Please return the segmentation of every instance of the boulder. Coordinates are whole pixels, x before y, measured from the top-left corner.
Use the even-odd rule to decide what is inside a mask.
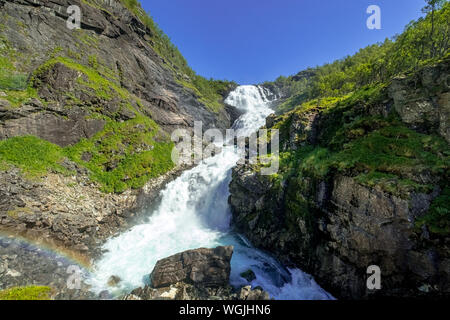
[[[252,290],[252,286],[246,286],[242,288],[241,289],[239,293],[239,300],[255,301],[259,301],[270,300],[270,297],[268,293],[263,290],[259,287],[257,287]]]
[[[229,280],[231,268],[230,263],[233,252],[233,246],[219,247],[213,249],[208,249],[204,248],[186,251],[158,261],[150,277],[151,279],[152,287],[157,288],[167,287],[180,282],[197,285],[204,287],[214,287],[225,286],[229,284]]]
[[[250,269],[245,272],[241,273],[240,276],[245,279],[249,282],[251,282],[256,279],[256,276],[254,272]]]

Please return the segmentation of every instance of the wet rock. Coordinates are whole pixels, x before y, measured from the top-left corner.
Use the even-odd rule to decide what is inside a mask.
[[[192,250],[177,254],[168,258],[158,261],[151,275],[151,279],[152,287],[157,288],[166,287],[181,282],[207,287],[215,287],[228,285],[231,268],[230,263],[233,252],[233,247],[218,247],[214,249],[200,249]]]
[[[241,277],[245,279],[249,282],[251,282],[256,279],[256,277],[255,273],[251,270],[247,270],[247,271],[240,274]]]
[[[336,297],[346,299],[381,297],[448,297],[450,293],[450,276],[446,269],[449,265],[450,253],[448,236],[435,236],[426,228],[417,228],[417,221],[427,214],[433,201],[442,191],[440,186],[446,184],[445,177],[420,168],[413,168],[401,177],[423,185],[433,185],[429,192],[415,191],[390,192],[376,185],[370,187],[357,182],[358,169],[342,173],[331,170],[324,178],[317,178],[314,169],[307,169],[301,174],[291,176],[283,174],[284,179],[275,184],[268,177],[260,175],[253,165],[239,165],[233,169],[229,201],[233,214],[232,222],[235,229],[245,235],[256,247],[272,252],[282,263],[293,264],[312,275],[322,287]],[[409,128],[428,134],[440,134],[448,140],[449,91],[448,80],[450,62],[447,60],[407,77],[399,77],[392,82],[382,102],[362,107],[354,105],[352,112],[366,116],[386,117],[394,108]],[[327,115],[313,109],[305,112],[293,112],[289,114],[288,128],[280,134],[281,149],[291,152],[306,145],[313,147],[325,139]],[[367,290],[367,267],[377,265],[382,270],[383,288],[379,291]],[[273,125],[278,118],[268,117],[267,126]],[[433,290],[417,290],[428,284]]]
[[[430,66],[423,69],[411,77],[402,76],[394,79],[389,88],[389,93],[393,100],[395,109],[405,123],[417,130],[428,133],[438,132],[450,143],[450,85],[448,80],[449,70],[449,63],[441,63],[435,66]]]
[[[108,280],[107,285],[110,287],[117,287],[120,282],[122,281],[120,277],[116,276],[111,276]]]
[[[156,289],[146,286],[143,288],[138,288],[134,290],[129,294],[122,297],[121,300],[269,300],[270,298],[268,293],[261,288],[254,288],[253,290],[249,287],[242,288],[238,290],[233,289],[230,285],[226,285],[218,287],[206,287],[190,284],[184,282],[180,282],[170,286]]]

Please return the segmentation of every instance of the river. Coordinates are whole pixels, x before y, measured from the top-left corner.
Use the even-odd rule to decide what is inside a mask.
[[[113,294],[118,295],[149,283],[149,275],[158,260],[186,250],[204,247],[210,248],[222,245],[234,245],[234,252],[231,264],[231,285],[237,287],[247,285],[260,286],[275,299],[306,300],[333,299],[330,295],[317,285],[312,277],[298,269],[287,269],[267,253],[254,248],[246,239],[232,231],[230,226],[231,214],[228,202],[229,192],[228,188],[231,178],[231,171],[240,158],[234,146],[225,146],[221,153],[204,161],[192,169],[184,172],[180,177],[168,184],[161,194],[161,202],[157,208],[145,213],[145,221],[116,237],[110,239],[103,247],[105,253],[95,264],[93,273],[89,281],[95,291],[112,290],[106,286],[111,275],[119,276],[123,280]],[[273,112],[270,108],[269,93],[265,88],[254,86],[240,86],[228,95],[226,102],[245,112],[233,126],[240,136],[248,136],[264,125],[266,117]],[[250,283],[241,277],[241,273],[250,269],[255,273],[256,279]]]

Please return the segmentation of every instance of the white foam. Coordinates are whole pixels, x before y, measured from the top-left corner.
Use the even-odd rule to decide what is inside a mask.
[[[196,167],[183,173],[179,178],[168,184],[162,194],[161,203],[156,210],[147,213],[148,217],[146,222],[133,228],[117,237],[110,239],[102,248],[107,251],[95,265],[94,272],[90,282],[96,292],[108,289],[107,282],[112,274],[123,279],[117,293],[127,291],[143,285],[158,260],[186,250],[207,247],[211,248],[220,245],[234,245],[235,249],[232,262],[231,284],[237,286],[249,284],[239,275],[251,268],[258,278],[251,283],[255,286],[259,285],[269,292],[272,297],[280,299],[319,299],[329,297],[312,279],[299,270],[287,270],[270,256],[254,248],[240,236],[229,233],[231,215],[228,204],[229,193],[228,188],[231,178],[231,170],[240,158],[233,147],[225,147],[219,155],[204,161]],[[240,135],[249,135],[265,124],[265,119],[272,111],[269,107],[266,89],[254,86],[240,86],[228,96],[226,102],[246,112],[234,125]]]

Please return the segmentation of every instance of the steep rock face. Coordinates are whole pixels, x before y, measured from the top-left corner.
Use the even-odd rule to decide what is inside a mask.
[[[2,39],[11,47],[20,51],[19,69],[28,75],[54,55],[68,57],[81,64],[94,66],[104,76],[140,99],[140,111],[155,120],[164,129],[169,132],[176,128],[192,126],[194,121],[202,121],[205,127],[229,128],[231,116],[224,110],[214,114],[199,100],[194,92],[185,88],[177,82],[167,62],[152,49],[149,29],[117,1],[105,2],[103,10],[82,1],[69,2],[64,0],[58,1],[2,1],[0,3],[1,9]],[[19,135],[39,133],[40,129],[52,127],[41,136],[57,142],[61,139],[61,145],[75,142],[86,135],[82,130],[86,127],[88,135],[102,129],[101,123],[86,123],[84,117],[89,106],[95,106],[100,109],[117,109],[121,101],[106,101],[85,90],[80,92],[81,72],[74,70],[66,70],[60,64],[42,77],[43,86],[38,88],[39,96],[50,104],[44,108],[30,103],[27,107],[29,115],[17,112],[15,121],[2,117],[1,122],[0,138],[4,138]],[[66,27],[68,5],[78,4],[82,12],[81,30],[71,30]],[[59,138],[65,130],[74,127],[82,128],[78,131],[70,132],[72,139]],[[62,121],[58,116],[69,117]],[[77,103],[69,103],[70,97]],[[66,110],[75,105],[74,110]]]
[[[412,77],[399,77],[394,79],[389,89],[389,94],[393,98],[395,109],[399,114],[403,121],[417,130],[428,132],[438,131],[450,143],[450,75],[449,64],[441,64],[436,67],[426,67]]]
[[[116,111],[121,119],[125,120],[136,116],[130,110],[129,115],[120,109],[120,101],[106,101],[86,92],[85,87],[78,84],[77,80],[86,76],[80,72],[69,68],[61,63],[57,63],[37,77],[35,85],[40,97],[44,100],[46,104],[35,98],[28,101],[16,108],[6,107],[0,109],[1,114],[0,140],[6,139],[11,137],[27,135],[34,135],[63,147],[76,144],[83,138],[91,138],[104,128],[105,121],[101,119],[89,119],[91,112],[90,107],[103,107],[101,111],[107,115],[111,115]],[[77,99],[78,104],[74,105],[70,103],[69,99]]]
[[[9,233],[18,235],[31,240],[36,240],[45,244],[62,248],[85,255],[89,258],[95,257],[98,253],[99,244],[119,231],[124,230],[138,213],[151,203],[161,189],[178,175],[180,168],[171,171],[158,178],[151,181],[139,190],[129,190],[120,194],[105,194],[98,190],[98,186],[90,180],[86,170],[75,166],[68,161],[65,165],[78,173],[73,176],[64,176],[52,173],[47,176],[45,180],[36,181],[25,179],[19,170],[11,168],[6,172],[0,172],[0,229]]]
[[[447,174],[448,170],[448,145],[434,135],[439,134],[446,138],[438,115],[449,102],[444,99],[449,90],[440,86],[447,75],[448,61],[428,69],[440,90],[418,91],[413,87],[402,87],[402,94],[395,92],[400,80],[396,80],[373,102],[366,104],[362,101],[344,103],[330,110],[315,108],[297,111],[281,117],[268,117],[266,127],[280,129],[280,146],[283,157],[287,154],[295,160],[282,160],[281,172],[274,176],[261,176],[256,165],[240,165],[233,170],[229,201],[233,212],[233,225],[257,246],[273,253],[284,263],[297,266],[312,274],[323,287],[337,297],[346,299],[396,296],[427,297],[450,295],[450,276],[449,271],[450,255],[448,234],[431,232],[432,227],[418,222],[429,215],[436,197],[445,197],[443,189],[448,188]],[[422,122],[418,128],[414,122],[404,121],[409,127],[428,132],[431,136],[419,135],[420,139],[436,139],[442,145],[436,155],[444,161],[444,174],[424,164],[410,166],[407,160],[417,156],[409,152],[406,159],[402,154],[391,152],[411,141],[415,133],[397,121],[392,113],[392,106],[398,105],[400,96],[416,101],[442,101],[434,107],[430,104],[426,112],[435,116],[430,119],[430,128]],[[366,283],[368,278],[367,267],[377,265],[381,270],[382,290],[368,290]],[[370,170],[396,172],[392,174],[368,181]],[[381,149],[373,147],[383,135],[387,137],[397,130],[393,140],[382,138]],[[449,218],[442,215],[441,225],[445,225]],[[401,81],[411,85],[411,76]],[[413,77],[421,77],[425,71],[421,71]],[[425,147],[419,154],[427,152]],[[367,149],[358,149],[368,145]]]
[[[174,168],[170,158],[170,132],[179,128],[191,131],[195,121],[202,121],[205,130],[212,127],[222,129],[229,128],[237,114],[236,109],[230,106],[214,111],[201,99],[196,91],[183,85],[181,80],[188,80],[179,68],[157,52],[153,31],[119,1],[13,0],[0,0],[0,56],[2,84],[7,83],[7,87],[0,87],[0,142],[10,141],[14,137],[32,135],[60,146],[64,154],[57,164],[71,172],[63,174],[51,170],[31,179],[17,163],[8,163],[6,168],[0,156],[0,229],[34,239],[38,238],[83,252],[90,250],[125,226],[127,222],[154,199],[161,188],[184,168]],[[67,9],[72,4],[81,8],[81,30],[72,30],[67,27],[68,14]]]

